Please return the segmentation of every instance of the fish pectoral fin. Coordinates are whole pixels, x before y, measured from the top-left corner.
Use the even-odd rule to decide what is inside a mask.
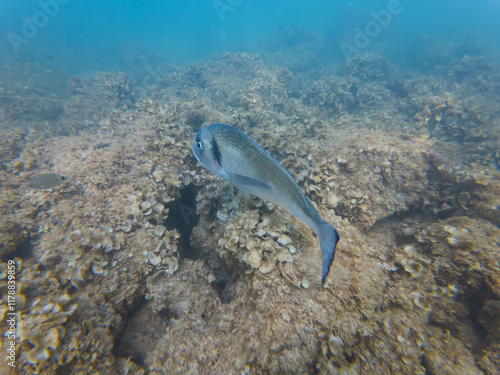
[[[241,175],[233,173],[227,172],[226,172],[230,182],[239,187],[257,188],[260,189],[271,189],[271,187],[257,180]]]

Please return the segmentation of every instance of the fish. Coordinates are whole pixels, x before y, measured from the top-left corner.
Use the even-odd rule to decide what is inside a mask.
[[[289,172],[265,150],[249,137],[234,127],[223,124],[215,123],[203,128],[197,132],[193,141],[192,150],[195,157],[205,168],[228,181],[246,193],[253,195],[283,208],[312,229],[318,238],[320,243],[322,258],[322,272],[321,285],[324,285],[334,258],[336,246],[340,238],[335,228],[328,223],[322,220],[316,209],[300,188]]]
[[[66,177],[59,174],[53,173],[49,173],[47,174],[43,174],[35,177],[28,182],[28,187],[32,189],[48,189],[56,187],[60,185],[65,181],[66,181]]]

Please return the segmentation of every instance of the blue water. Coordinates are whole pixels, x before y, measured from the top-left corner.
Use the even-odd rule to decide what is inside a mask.
[[[342,61],[346,56],[340,45],[343,41],[355,47],[356,30],[371,30],[368,45],[361,48],[362,52],[377,52],[394,61],[407,53],[419,38],[428,37],[448,43],[463,43],[469,41],[479,48],[481,53],[498,59],[500,42],[500,0],[484,0],[479,2],[463,1],[344,1],[252,0],[185,1],[53,0],[29,0],[17,1],[2,0],[0,4],[0,58],[14,57],[51,64],[73,74],[102,70],[116,69],[120,67],[117,51],[126,48],[142,49],[169,62],[177,64],[196,61],[216,53],[237,51],[258,52],[271,34],[284,25],[306,28],[321,37],[322,56],[327,61]],[[374,14],[387,14],[389,8],[396,10],[389,18],[382,18],[384,25],[374,26]]]

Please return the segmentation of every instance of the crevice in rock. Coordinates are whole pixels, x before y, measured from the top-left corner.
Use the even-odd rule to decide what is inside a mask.
[[[481,318],[484,313],[483,309],[487,301],[492,300],[494,297],[488,289],[485,283],[483,283],[477,288],[464,288],[463,302],[469,312],[469,316],[471,320],[472,326],[479,342],[485,342],[487,337],[492,329],[488,330],[488,326],[491,322],[487,318],[486,322]]]
[[[198,224],[199,216],[196,211],[196,199],[199,189],[198,187],[192,184],[190,184],[183,187],[180,191],[180,198],[167,205],[169,212],[168,216],[164,223],[163,223],[168,230],[176,230],[179,232],[180,236],[178,243],[178,251],[181,258],[198,259],[198,255],[192,248],[190,244],[190,239],[193,228]]]
[[[212,255],[205,259],[206,264],[212,269],[216,278],[215,280],[211,282],[211,286],[216,290],[222,303],[227,303],[231,302],[235,295],[235,286],[239,275],[234,268],[230,267],[224,259],[223,259],[213,251],[210,253],[204,253]]]
[[[1,260],[3,261],[1,262],[6,262],[11,259],[13,259],[17,257],[22,259],[25,260],[32,257],[34,255],[33,250],[33,246],[30,239],[26,237],[26,239],[19,243],[16,248],[12,251],[2,256]]]
[[[151,308],[146,299],[142,299],[135,309],[126,317],[124,317],[123,330],[115,338],[113,350],[113,354],[118,357],[128,358],[137,364],[144,367],[146,366],[145,361],[149,353],[154,350],[157,340],[161,339],[161,335],[165,330],[173,314],[166,308],[160,311],[156,311]]]

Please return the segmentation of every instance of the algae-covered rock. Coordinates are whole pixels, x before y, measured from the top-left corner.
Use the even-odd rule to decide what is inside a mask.
[[[313,75],[305,74],[305,66],[316,59],[316,53],[280,63],[285,54],[278,50],[263,57],[245,53],[225,54],[181,68],[169,68],[157,84],[135,89],[138,77],[117,73],[100,73],[86,81],[70,80],[70,98],[51,97],[51,108],[65,109],[30,130],[0,130],[0,214],[0,290],[4,296],[8,287],[5,262],[14,258],[16,265],[18,313],[20,317],[17,372],[28,373],[116,374],[213,373],[325,373],[495,374],[499,372],[497,318],[500,299],[498,245],[498,120],[498,100],[473,72],[476,65],[493,78],[496,70],[479,59],[464,59],[463,70],[451,62],[445,75],[410,73],[403,78],[386,60],[376,55],[359,55],[341,69],[315,69]],[[191,153],[192,139],[197,130],[213,121],[235,125],[262,146],[288,170],[325,220],[336,227],[341,237],[326,285],[320,286],[321,254],[314,232],[280,208],[244,194],[201,167]],[[26,189],[33,176],[55,172],[68,177],[66,182],[50,190]],[[14,123],[33,124],[33,113],[22,109],[34,100],[17,93],[23,106],[0,113]],[[294,50],[312,52],[319,41],[304,30],[283,28],[295,34]],[[0,313],[4,323],[8,304],[1,300]],[[2,349],[8,341],[2,336]]]

